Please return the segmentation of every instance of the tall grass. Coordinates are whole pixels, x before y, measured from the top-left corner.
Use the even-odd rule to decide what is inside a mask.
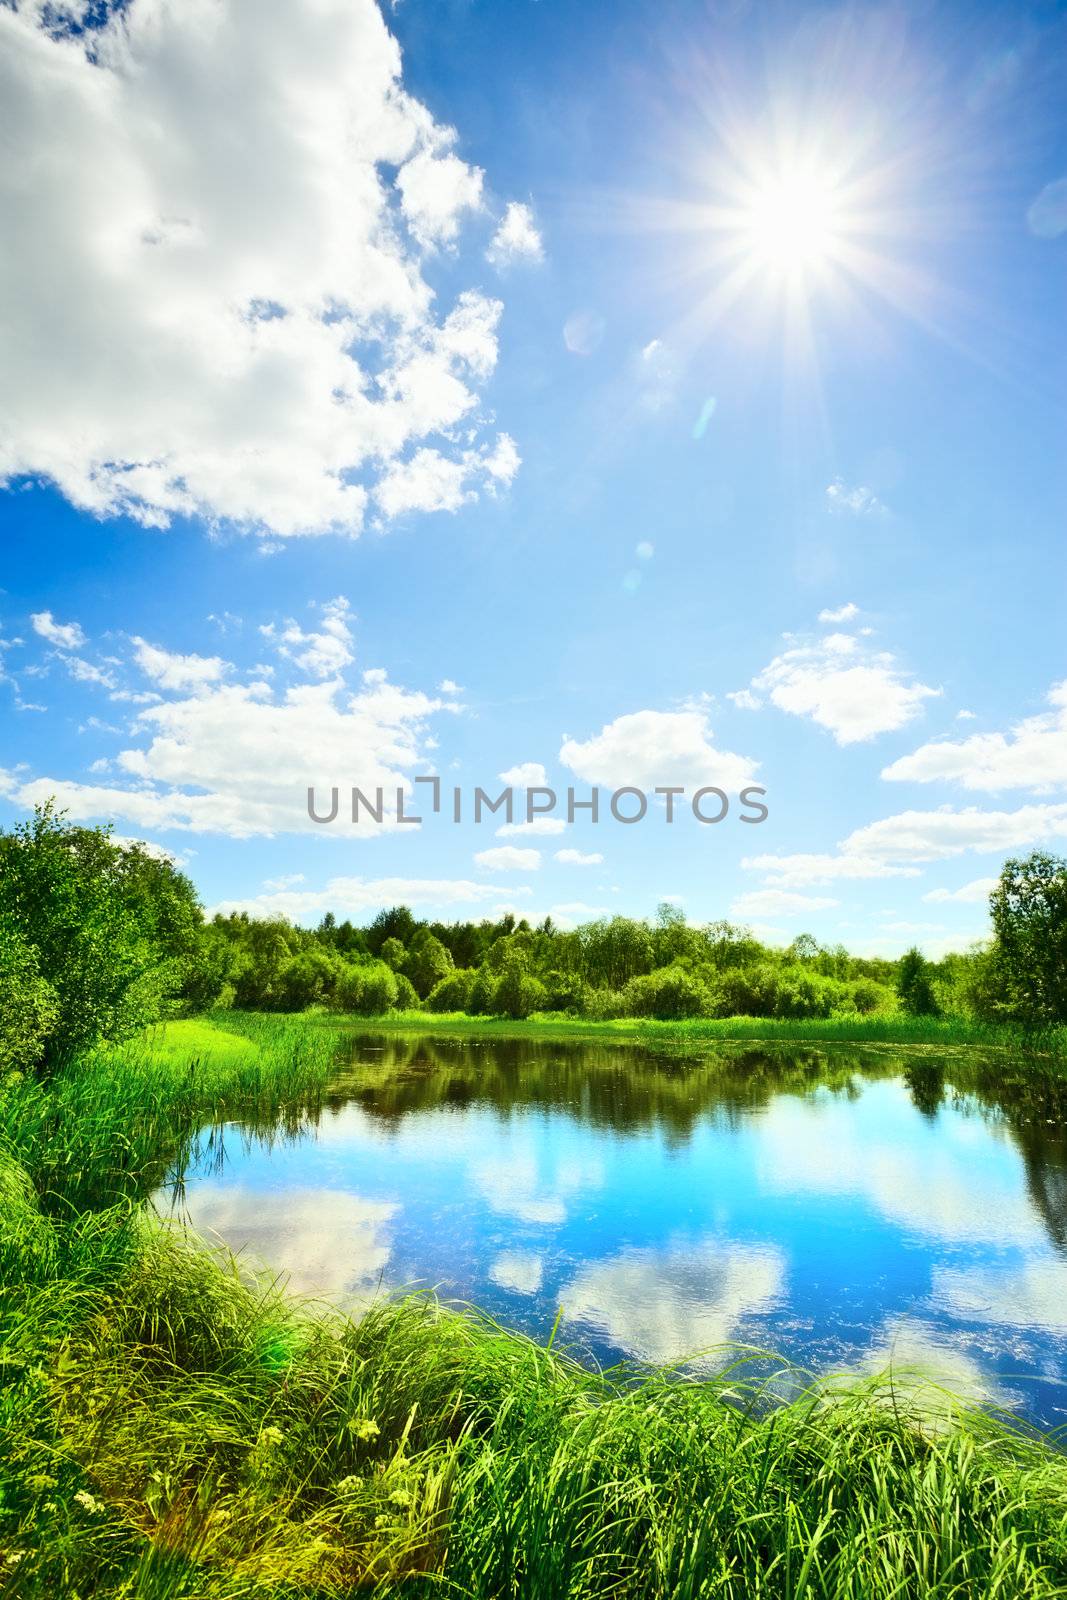
[[[92,1061],[50,1085],[6,1084],[0,1092],[0,1465],[0,1590],[13,1596],[154,1600],[331,1597],[363,1592],[502,1600],[867,1600],[871,1597],[1039,1597],[1067,1595],[1067,1462],[1057,1443],[943,1398],[934,1416],[915,1389],[881,1380],[810,1388],[785,1405],[745,1361],[711,1380],[625,1368],[599,1374],[474,1315],[443,1310],[429,1297],[381,1303],[359,1322],[291,1300],[136,1206],[134,1177],[155,1171],[151,1136],[173,1146],[206,1108],[230,1115],[243,1095],[262,1112],[315,1098],[330,1067],[319,1043],[329,1030],[244,1021],[241,1040],[203,1036],[194,1073],[172,1029],[152,1046]],[[118,1138],[123,1114],[135,1119],[128,1147]],[[120,1080],[146,1091],[147,1114]]]
[[[538,1013],[525,1020],[475,1016],[460,1012],[435,1014],[407,1010],[370,1018],[321,1015],[318,1020],[325,1025],[382,1031],[465,1032],[475,1036],[608,1039],[661,1044],[752,1042],[840,1043],[908,1046],[973,1047],[1067,1058],[1067,1028],[1027,1035],[1016,1029],[952,1017],[914,1017],[901,1013],[798,1019],[745,1017],[669,1020],[626,1018],[604,1020],[572,1017],[551,1013]]]

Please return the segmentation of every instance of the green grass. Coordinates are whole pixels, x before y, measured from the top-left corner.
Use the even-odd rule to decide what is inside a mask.
[[[317,1013],[319,1022],[352,1029],[399,1032],[418,1031],[497,1037],[599,1039],[649,1044],[750,1043],[843,1043],[860,1045],[935,1046],[944,1049],[971,1047],[1054,1056],[1067,1056],[1067,1028],[1029,1038],[1012,1029],[951,1018],[913,1017],[901,1014],[808,1019],[704,1018],[669,1021],[631,1018],[596,1020],[541,1013],[521,1021],[498,1017],[471,1016],[463,1012],[435,1014],[419,1010],[388,1013],[372,1018]]]
[[[913,1386],[881,1380],[814,1385],[786,1405],[773,1400],[758,1367],[742,1363],[713,1381],[627,1368],[600,1374],[471,1314],[443,1310],[430,1298],[381,1303],[361,1322],[295,1302],[146,1214],[137,1199],[200,1118],[248,1109],[283,1117],[317,1101],[331,1074],[333,1030],[271,1017],[175,1024],[119,1053],[101,1053],[43,1085],[10,1080],[0,1088],[0,1588],[16,1598],[280,1600],[372,1593],[513,1600],[839,1600],[1067,1596],[1067,1461],[1057,1443],[943,1397],[935,1409]]]

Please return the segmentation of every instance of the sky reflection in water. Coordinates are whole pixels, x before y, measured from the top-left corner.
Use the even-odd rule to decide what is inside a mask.
[[[808,1368],[842,1370],[916,1363],[959,1392],[1014,1406],[1047,1425],[1067,1419],[1067,1087],[1020,1064],[849,1051],[721,1049],[684,1060],[620,1046],[365,1036],[352,1040],[347,1064],[323,1108],[282,1132],[232,1124],[204,1133],[187,1171],[179,1208],[196,1229],[289,1276],[294,1289],[360,1303],[384,1288],[427,1285],[544,1339],[562,1305],[561,1339],[601,1363],[627,1356],[669,1364],[732,1340],[770,1349]]]

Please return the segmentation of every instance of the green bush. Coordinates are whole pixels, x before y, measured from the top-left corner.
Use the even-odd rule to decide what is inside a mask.
[[[626,985],[622,993],[624,1014],[640,1017],[649,1017],[665,1020],[677,1020],[711,1014],[711,998],[705,986],[679,966],[669,966],[645,975],[634,977]]]
[[[347,967],[342,973],[335,987],[333,1000],[334,1008],[342,1012],[363,1015],[382,1015],[395,1005],[399,991],[397,977],[384,962],[372,961]]]
[[[24,1071],[33,1067],[42,1059],[47,1041],[59,1019],[59,1004],[53,988],[39,975],[37,954],[13,928],[0,925],[0,1074],[12,1070]]]
[[[426,1006],[430,1011],[439,1013],[444,1012],[466,1011],[475,980],[476,974],[469,969],[459,968],[454,970],[437,984],[427,997]]]
[[[497,982],[492,997],[491,1008],[494,1014],[501,1015],[514,1019],[524,1019],[543,1006],[545,991],[542,983],[526,971],[517,960],[507,966]]]
[[[0,923],[33,951],[37,972],[50,986],[56,1010],[50,1024],[38,1031],[45,1058],[55,1064],[99,1042],[122,1039],[160,1017],[165,999],[180,990],[186,960],[194,949],[202,924],[201,908],[191,883],[169,863],[136,846],[118,846],[107,830],[71,826],[49,804],[37,809],[32,820],[0,835]],[[36,1004],[39,1019],[47,998],[38,989]]]
[[[420,1000],[415,988],[409,979],[402,973],[394,974],[397,992],[393,1004],[393,1009],[403,1011],[416,1010],[420,1009]]]

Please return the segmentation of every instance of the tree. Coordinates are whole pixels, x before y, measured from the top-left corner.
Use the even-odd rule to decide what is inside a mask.
[[[22,1071],[33,1067],[43,1056],[46,1043],[56,1025],[59,1015],[59,1005],[54,990],[39,974],[37,954],[13,927],[0,925],[0,1074],[13,1070]]]
[[[420,998],[425,998],[453,969],[452,957],[442,942],[426,928],[420,928],[413,937],[402,969]]]
[[[992,957],[998,1009],[1003,1016],[1035,1029],[1067,1022],[1067,861],[1043,852],[1035,852],[1024,860],[1008,859],[990,901],[994,938]]]
[[[71,826],[49,803],[36,809],[32,820],[0,835],[0,923],[32,951],[38,977],[49,985],[56,1005],[54,1023],[39,1040],[44,1059],[54,1064],[102,1041],[119,1040],[159,1017],[165,999],[180,989],[186,958],[192,953],[202,925],[202,911],[191,883],[166,859],[156,858],[140,846],[118,845],[106,829]]]
[[[912,946],[900,959],[897,976],[897,990],[903,1010],[912,1016],[934,1016],[940,1012],[934,992],[932,969],[918,949]]]

